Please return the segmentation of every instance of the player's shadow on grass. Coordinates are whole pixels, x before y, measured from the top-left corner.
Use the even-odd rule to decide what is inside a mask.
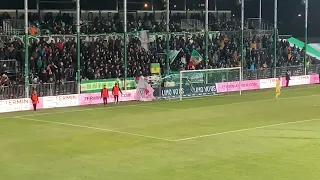
[[[299,140],[311,140],[316,139],[316,140],[320,139],[320,136],[319,138],[307,137],[296,137],[280,136],[256,136],[254,137],[262,138],[277,139],[284,139]]]

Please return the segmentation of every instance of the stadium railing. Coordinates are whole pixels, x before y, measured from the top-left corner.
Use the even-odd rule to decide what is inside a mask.
[[[280,76],[284,77],[287,69],[292,76],[297,76],[304,75],[304,66],[290,66],[286,67],[276,67],[276,76],[274,74],[274,69],[272,68],[263,69],[249,70],[247,69],[243,70],[243,80],[247,80],[266,79]],[[30,89],[38,92],[39,96],[53,96],[60,95],[77,94],[77,83],[74,81],[68,81],[70,82],[58,83],[52,83],[34,84],[30,84]],[[11,85],[9,86],[0,86],[0,99],[8,99],[21,98],[25,97],[25,85]],[[320,63],[315,65],[311,65],[307,69],[307,75],[318,74],[320,71]],[[230,74],[229,80],[239,80],[238,73]],[[176,80],[179,81],[179,79]]]
[[[271,32],[274,28],[273,24],[263,19],[261,19],[261,28],[260,25],[260,19],[258,18],[249,18],[247,19],[249,26],[249,28],[252,29],[267,30],[271,30]]]
[[[298,76],[306,74],[304,72],[305,70],[303,65],[299,65],[301,66],[292,66],[280,67],[276,67],[276,71],[274,71],[274,68],[259,69],[251,70],[245,70],[243,71],[244,77],[243,75],[243,80],[247,80],[264,79],[276,77],[280,77],[279,76],[283,77],[287,74],[286,73],[288,69],[290,75],[293,76]],[[320,64],[316,64],[314,65],[310,65],[307,69],[307,75],[316,74],[318,74],[320,69]],[[276,74],[273,73],[276,72]]]
[[[74,80],[69,82],[59,83],[52,83],[34,84],[30,84],[30,90],[36,90],[39,96],[52,96],[61,95],[76,94],[77,92],[77,84]],[[24,98],[25,96],[25,86],[23,85],[12,85],[8,86],[0,86],[0,99],[9,99]],[[32,91],[29,92],[32,93]]]
[[[274,68],[258,69],[253,70],[249,70],[247,69],[243,70],[243,80],[244,80],[265,79],[282,76],[280,77],[285,77],[287,71],[289,71],[289,74],[292,76],[298,76],[305,75],[304,71],[304,66],[302,65],[299,66],[292,66],[276,67],[276,71],[274,71]],[[314,64],[307,67],[307,75],[316,74],[318,74],[320,71],[320,64]],[[276,74],[273,73],[276,72]]]
[[[5,60],[0,60],[0,67],[5,67],[7,73],[18,73],[19,69],[20,71],[19,66],[19,64],[17,60],[13,59],[9,59]]]

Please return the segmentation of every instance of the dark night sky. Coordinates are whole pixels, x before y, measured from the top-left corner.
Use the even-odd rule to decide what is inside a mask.
[[[302,0],[278,0],[278,23],[280,34],[291,34],[297,36],[304,36],[304,5],[300,4]],[[309,0],[309,37],[320,37],[320,24],[317,18],[320,14],[317,9],[320,7],[320,0]],[[116,10],[116,0],[81,0],[81,8],[89,10]],[[240,6],[236,5],[237,0],[217,0],[217,4],[218,10],[231,10],[236,16],[240,17]],[[128,0],[128,9],[143,9],[143,4],[146,3],[150,4],[154,1],[154,9],[159,10],[161,9],[160,2],[161,0]],[[246,0],[245,13],[246,18],[251,17],[258,17],[259,13],[259,0]],[[263,0],[263,18],[269,22],[273,22],[274,6],[274,0]],[[0,9],[23,9],[24,0],[12,0],[8,1],[5,1],[1,3]],[[46,9],[57,9],[66,8],[73,9],[74,5],[70,4],[70,5],[56,3],[54,4],[43,4],[39,7]],[[183,10],[185,0],[170,0],[171,4],[175,4],[177,10]],[[187,4],[187,9],[192,9],[195,3],[205,4],[205,0],[186,0]],[[29,0],[29,8],[34,9],[36,8],[36,0]],[[210,9],[214,9],[214,0],[209,0],[209,5]],[[42,1],[57,1],[55,2],[67,1],[71,2],[73,0],[39,0]],[[121,7],[123,0],[118,0]],[[302,14],[302,16],[298,18],[298,14]]]

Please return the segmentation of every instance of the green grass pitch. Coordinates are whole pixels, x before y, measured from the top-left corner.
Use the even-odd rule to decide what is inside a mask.
[[[283,88],[280,100],[274,100],[274,89],[245,92],[241,95],[235,94],[190,99],[166,101],[142,102],[124,102],[116,107],[112,104],[105,108],[100,105],[42,110],[35,115],[32,111],[0,114],[0,180],[7,180],[184,180],[315,180],[320,179],[320,85],[309,85],[297,87]]]

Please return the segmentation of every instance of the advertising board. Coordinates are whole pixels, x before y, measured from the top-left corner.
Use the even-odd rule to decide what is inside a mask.
[[[100,93],[87,93],[78,95],[78,94],[55,96],[39,97],[38,109],[47,108],[65,107],[82,105],[99,104],[102,102]],[[190,86],[182,86],[182,93],[183,97],[188,97],[209,95],[213,95],[217,93],[229,92],[236,91],[240,91],[240,86],[239,82],[223,82],[225,83],[207,84],[194,84]],[[32,104],[30,98],[24,98],[20,99],[14,99],[0,100],[0,113],[9,112],[32,110]],[[241,90],[250,90],[271,88],[275,88],[275,77],[270,79],[253,80],[245,81],[241,82]],[[315,74],[316,75],[298,76],[292,76],[289,85],[290,86],[309,84],[314,84],[319,83],[319,75]],[[155,89],[154,96],[160,98],[179,98],[179,85],[174,87],[158,88]],[[123,92],[122,96],[120,97],[120,101],[128,101],[137,100],[136,95],[136,90],[128,90]],[[112,96],[109,97],[109,103],[114,101]],[[282,85],[285,85],[285,78],[282,78]]]
[[[320,83],[320,79],[319,81],[320,75],[316,74],[312,75],[310,75],[310,84],[316,84]]]
[[[277,78],[272,78],[268,79],[261,79],[260,82],[260,89],[273,88],[275,88],[276,84]],[[282,87],[282,83],[284,82],[280,81]]]
[[[216,83],[217,91],[217,93],[232,92],[236,91],[240,91],[240,85],[239,81],[236,81],[232,82],[228,82]],[[251,90],[260,89],[260,81],[258,80],[250,80],[246,81],[242,81],[241,84],[241,90],[243,91],[247,90]]]
[[[103,102],[101,97],[101,93],[87,93],[85,94],[80,94],[79,97],[79,105],[87,105],[102,104]],[[135,96],[136,92],[136,90],[125,90],[127,91],[122,91],[122,95],[119,97],[119,101],[123,101],[121,102],[127,101],[131,101],[136,100]],[[114,103],[114,99],[112,95],[109,95],[108,102],[112,103],[113,101]]]
[[[43,97],[43,108],[50,108],[63,107],[78,106],[79,104],[79,95],[77,94],[73,94],[69,95],[65,95],[55,96],[51,96]]]
[[[182,86],[182,97],[192,97],[199,96],[212,95],[216,94],[216,88],[215,84],[203,84],[199,85],[195,85],[185,86],[187,85]],[[159,99],[161,99],[178,98],[180,95],[180,87],[178,86],[174,86],[176,87],[168,87],[156,88],[154,93],[155,94],[153,95]]]
[[[302,76],[292,76],[290,77],[289,86],[303,85],[310,84],[310,75],[304,75]],[[282,86],[285,86],[286,84],[286,79],[284,78],[282,78]]]
[[[25,111],[33,109],[31,101],[31,99],[27,98],[23,98],[21,99],[16,99],[0,100],[0,113],[9,112],[21,111]],[[43,105],[43,100],[40,96],[39,100],[38,109],[41,109]]]

